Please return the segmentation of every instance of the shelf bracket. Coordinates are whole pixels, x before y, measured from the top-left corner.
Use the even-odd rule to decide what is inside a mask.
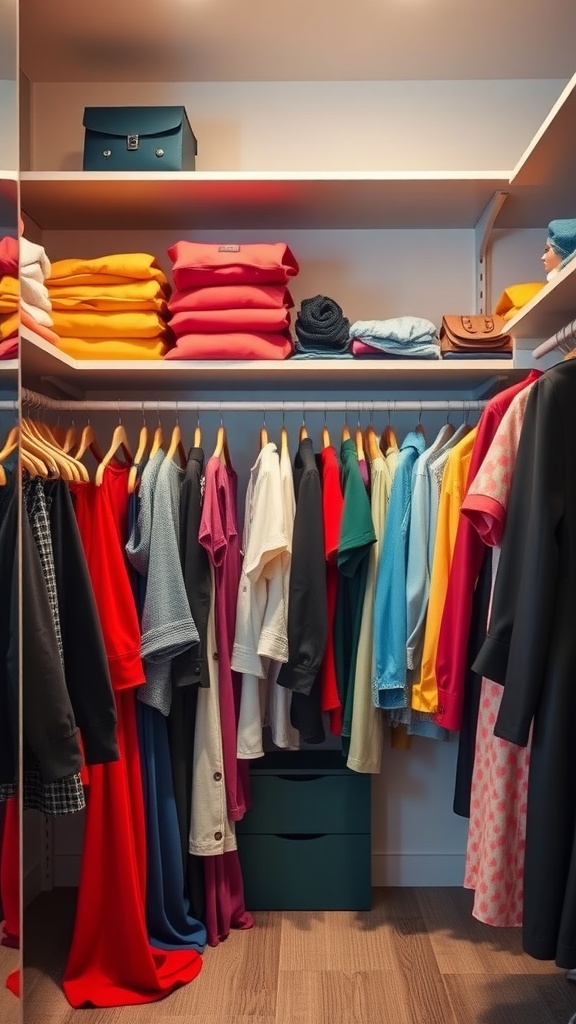
[[[484,400],[494,396],[505,384],[509,382],[508,377],[504,374],[495,374],[471,390],[470,397],[473,400]]]
[[[496,191],[481,215],[474,228],[475,263],[476,283],[476,313],[481,314],[491,311],[491,259],[490,236],[496,220],[508,193],[504,191]]]
[[[85,399],[85,392],[79,389],[69,382],[56,376],[46,375],[41,378],[42,382],[49,385],[64,395],[79,401]]]

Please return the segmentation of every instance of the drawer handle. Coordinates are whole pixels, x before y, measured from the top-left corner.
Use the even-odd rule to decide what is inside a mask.
[[[315,781],[327,777],[320,774],[304,774],[302,775],[278,775],[277,778],[284,781],[297,782],[304,782]]]
[[[327,834],[323,833],[315,834],[297,834],[291,833],[289,834],[276,834],[277,838],[298,841],[302,841],[313,840],[325,837]]]

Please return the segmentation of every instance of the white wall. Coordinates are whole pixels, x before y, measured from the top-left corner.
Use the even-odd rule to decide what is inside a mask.
[[[509,81],[456,81],[165,83],[35,83],[32,88],[32,170],[81,170],[83,141],[82,119],[84,106],[184,104],[199,143],[198,170],[511,170],[562,90],[563,80],[513,80]]]

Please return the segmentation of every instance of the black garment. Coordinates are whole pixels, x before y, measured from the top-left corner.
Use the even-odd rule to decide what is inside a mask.
[[[87,764],[101,764],[116,761],[119,757],[116,727],[116,708],[101,627],[73,505],[67,485],[61,479],[43,485],[49,504],[49,515],[65,671],[65,679],[76,722],[80,729],[85,760]]]
[[[17,537],[18,499],[14,477],[11,473],[4,487],[0,488],[0,784],[4,796],[13,795],[16,776],[16,761],[18,746],[18,672],[17,655],[18,641],[17,636],[18,600]]]
[[[534,724],[529,777],[524,889],[523,947],[534,958],[556,960],[558,967],[571,968],[576,964],[576,631],[574,616],[576,589],[576,462],[574,450],[576,435],[576,360],[568,360],[552,368],[534,384],[528,399],[513,478],[488,634],[474,666],[475,670],[505,685],[494,734],[524,747]]]
[[[487,623],[492,581],[492,548],[487,548],[474,593],[466,662],[467,668],[465,682],[462,721],[459,739],[453,808],[454,813],[466,818],[470,818],[470,803],[472,779],[474,766],[477,728],[482,680],[482,676],[477,674],[471,666],[486,637]]]
[[[23,670],[22,705],[25,764],[39,765],[42,781],[47,783],[70,776],[80,771],[83,761],[79,743],[79,736],[66,684],[39,554],[34,541],[27,515],[23,515],[21,524],[22,538],[22,652]]]
[[[305,438],[300,443],[294,464],[294,479],[296,506],[292,545],[288,614],[288,643],[289,661],[280,668],[278,683],[292,691],[291,722],[306,743],[321,743],[325,735],[321,712],[321,685],[320,672],[325,651],[328,629],[328,619],[321,483],[311,439]]]
[[[206,550],[198,541],[202,507],[204,460],[204,451],[200,448],[191,448],[180,492],[180,555],[184,581],[191,614],[199,634],[199,643],[176,657],[172,664],[172,680],[175,687],[197,684],[209,687],[209,676],[206,655],[206,643],[211,591],[209,558]]]
[[[296,344],[296,350],[301,352],[340,353],[347,351],[350,346],[349,330],[350,324],[348,318],[344,317],[342,309],[334,299],[320,294],[310,298],[303,299],[295,322]]]
[[[180,835],[186,891],[194,917],[204,919],[204,867],[202,859],[188,853],[190,826],[195,727],[198,692],[198,685],[208,687],[210,682],[206,655],[208,618],[210,609],[211,589],[210,565],[207,552],[198,539],[201,516],[204,481],[204,451],[200,448],[191,448],[180,494],[180,550],[184,581],[191,612],[200,637],[199,643],[173,660],[172,666],[173,692],[171,709],[168,718],[168,730],[174,790]]]

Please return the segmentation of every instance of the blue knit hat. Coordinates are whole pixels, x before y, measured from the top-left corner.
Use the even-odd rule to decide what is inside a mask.
[[[563,260],[568,260],[576,251],[576,218],[570,219],[557,219],[550,222],[548,226],[548,240],[555,253],[560,256]]]

